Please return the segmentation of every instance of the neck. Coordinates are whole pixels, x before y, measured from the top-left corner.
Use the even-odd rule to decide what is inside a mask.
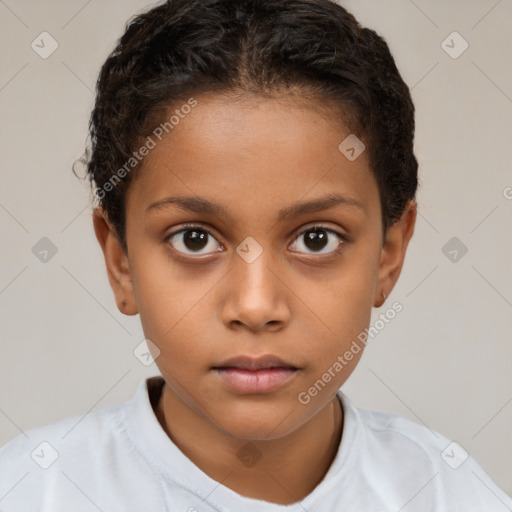
[[[336,396],[312,418],[293,432],[282,438],[263,441],[245,441],[231,437],[200,417],[180,400],[170,388],[165,384],[155,412],[161,425],[176,446],[198,467],[209,476],[234,491],[244,496],[280,504],[290,504],[303,499],[320,483],[331,465],[340,444],[343,422],[343,410]],[[245,464],[241,463],[241,459],[246,457]],[[257,458],[257,463],[251,463]]]

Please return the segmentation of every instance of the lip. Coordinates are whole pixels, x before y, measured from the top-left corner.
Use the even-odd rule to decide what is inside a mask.
[[[271,355],[267,355],[256,357],[242,355],[243,356],[234,357],[214,366],[213,369],[226,368],[234,368],[244,370],[263,370],[275,368],[280,368],[297,369],[299,368],[287,362],[276,356]]]
[[[268,355],[260,357],[241,356],[229,359],[212,368],[222,380],[226,384],[233,390],[241,394],[256,394],[269,393],[285,386],[288,382],[294,378],[296,374],[300,369],[292,364],[284,361],[275,356]]]

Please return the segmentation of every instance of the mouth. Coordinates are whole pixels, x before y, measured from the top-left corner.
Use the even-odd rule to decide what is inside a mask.
[[[268,355],[266,356],[256,357],[244,356],[240,356],[229,359],[220,364],[213,367],[213,369],[235,369],[252,371],[267,370],[279,368],[296,370],[301,369],[297,367],[277,357],[277,356]]]
[[[240,394],[256,394],[269,393],[277,390],[283,387],[294,378],[294,376],[302,369],[275,356],[265,356],[257,358],[246,356],[240,356],[225,361],[211,368],[230,389]]]

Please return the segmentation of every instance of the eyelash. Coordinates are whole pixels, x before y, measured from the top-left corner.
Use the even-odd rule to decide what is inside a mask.
[[[336,248],[330,252],[325,254],[318,254],[318,257],[324,257],[326,258],[331,257],[337,254],[342,250],[343,246],[348,240],[345,235],[331,228],[319,224],[315,224],[305,228],[295,236],[294,241],[300,238],[300,236],[310,231],[319,230],[325,231],[339,238],[340,242]],[[178,230],[166,236],[164,240],[167,244],[175,236],[181,233],[194,230],[204,232],[214,239],[217,240],[212,231],[203,225],[195,224],[185,224]],[[173,251],[177,252],[180,256],[194,258],[199,258],[203,255],[205,257],[215,253],[212,252],[202,255],[195,256],[191,254],[184,253],[173,248]],[[316,257],[314,253],[299,253],[308,256]]]

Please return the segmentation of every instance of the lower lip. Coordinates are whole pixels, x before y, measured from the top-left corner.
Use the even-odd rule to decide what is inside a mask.
[[[276,368],[256,370],[247,370],[236,368],[223,368],[221,369],[215,369],[217,373],[226,384],[238,393],[247,394],[268,393],[276,390],[282,387],[290,381],[298,371],[286,368]]]

